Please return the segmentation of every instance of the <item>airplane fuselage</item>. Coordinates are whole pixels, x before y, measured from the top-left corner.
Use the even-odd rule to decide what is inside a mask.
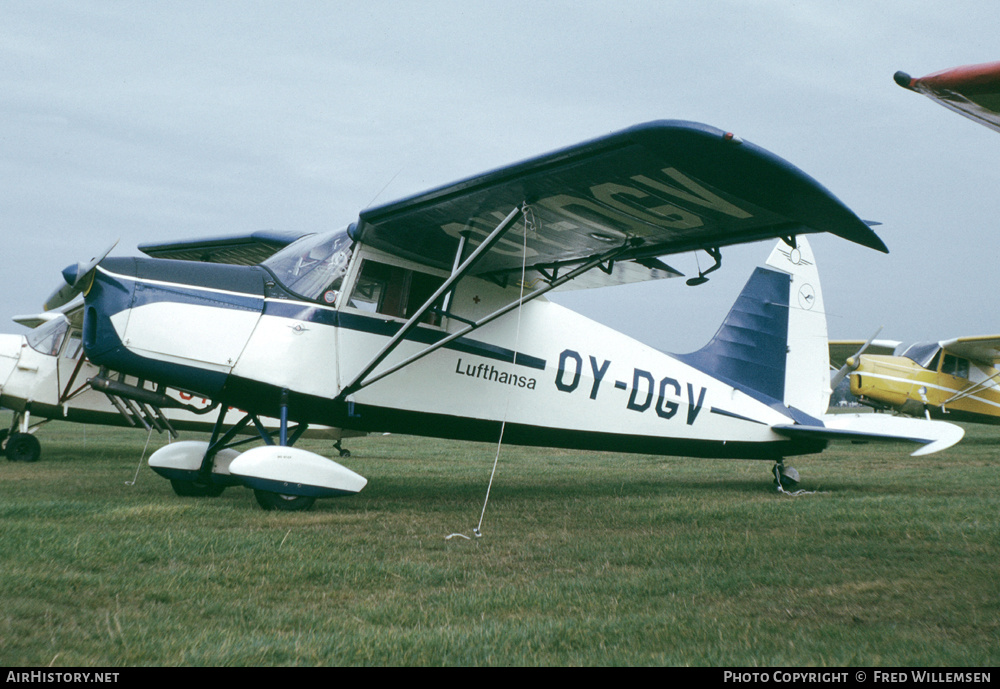
[[[791,412],[773,400],[750,394],[688,364],[540,297],[466,336],[460,337],[409,365],[347,395],[341,394],[401,327],[407,317],[406,290],[429,280],[443,281],[445,274],[363,247],[356,254],[340,289],[308,301],[284,288],[267,269],[149,259],[105,259],[87,298],[83,337],[89,357],[97,363],[261,414],[278,415],[282,389],[288,391],[290,419],[365,431],[391,432],[496,442],[503,422],[505,443],[694,456],[770,459],[822,450],[823,442],[787,439],[773,432],[770,426],[793,423]],[[462,280],[450,298],[450,312],[463,320],[440,314],[429,316],[370,375],[374,377],[517,297],[518,287],[472,277]]]
[[[906,357],[885,355],[861,355],[858,368],[850,374],[851,393],[870,403],[916,416],[922,416],[927,412],[931,417],[954,421],[967,421],[977,423],[1000,424],[1000,370],[978,366],[966,360],[952,372],[938,370],[940,363],[935,364],[935,369],[926,368]]]

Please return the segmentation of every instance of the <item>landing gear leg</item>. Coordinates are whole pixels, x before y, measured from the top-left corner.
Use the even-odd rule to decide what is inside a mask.
[[[171,486],[175,494],[181,497],[217,497],[221,495],[227,486],[223,483],[213,482],[212,471],[216,453],[232,438],[228,433],[220,442],[219,437],[227,411],[227,405],[220,405],[220,410],[214,426],[210,441],[206,445],[205,452],[202,458],[197,480],[192,480],[187,477],[170,479]],[[234,429],[233,434],[249,422],[246,418]]]
[[[351,455],[350,451],[342,447],[342,440],[339,439],[334,442],[334,447],[339,453],[340,457],[349,458]]]
[[[316,497],[306,496],[289,495],[258,489],[254,489],[255,498],[261,508],[265,510],[288,511],[302,511],[310,509],[315,501]],[[280,422],[279,441],[281,446],[289,446],[288,437],[288,401],[289,397],[287,389],[281,392],[280,405]]]

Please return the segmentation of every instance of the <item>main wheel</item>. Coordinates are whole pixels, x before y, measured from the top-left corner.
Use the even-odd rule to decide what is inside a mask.
[[[308,496],[298,496],[282,494],[256,489],[255,488],[254,493],[256,500],[261,508],[265,510],[288,511],[302,511],[310,509],[314,503],[316,498]]]
[[[171,479],[170,483],[176,495],[183,497],[218,497],[225,489],[225,485],[206,484],[202,484],[191,481],[187,481],[175,479]]]
[[[5,453],[9,461],[20,462],[35,462],[39,460],[41,453],[41,448],[40,443],[35,436],[25,433],[13,433],[7,441],[5,449]]]

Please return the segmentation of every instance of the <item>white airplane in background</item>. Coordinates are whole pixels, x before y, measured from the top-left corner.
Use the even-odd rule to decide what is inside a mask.
[[[9,461],[34,462],[41,458],[41,444],[36,434],[43,425],[55,419],[88,424],[140,427],[177,437],[178,431],[211,432],[215,426],[214,412],[219,405],[185,392],[170,389],[161,395],[154,384],[101,370],[86,359],[82,346],[83,299],[79,298],[65,306],[42,314],[14,317],[14,321],[31,329],[27,334],[0,334],[0,406],[13,412],[9,428],[0,428],[0,448]],[[296,238],[270,233],[254,233],[246,241],[260,243],[258,252],[246,246],[240,256],[273,253],[274,248],[286,245]],[[342,438],[361,435],[323,426],[314,426],[308,430],[308,437],[331,439],[342,458],[351,455],[341,444]],[[201,251],[200,260],[222,261],[226,258],[224,245]],[[261,417],[265,433],[277,429],[277,419]],[[127,383],[131,397],[117,397],[115,387]],[[175,488],[183,493],[194,484],[175,481]],[[229,410],[228,418],[233,419],[238,410]],[[136,398],[136,387],[146,390]],[[99,390],[90,381],[97,381]]]
[[[830,394],[825,313],[813,256],[804,235],[824,231],[884,252],[886,247],[865,223],[810,177],[775,155],[720,129],[690,122],[664,121],[642,125],[362,212],[346,229],[305,236],[253,267],[159,259],[107,257],[63,270],[66,285],[49,297],[50,309],[84,292],[83,347],[94,364],[245,410],[251,421],[263,413],[281,419],[280,443],[235,454],[223,440],[166,446],[149,459],[158,474],[203,486],[247,485],[265,509],[305,509],[317,498],[358,493],[367,479],[328,458],[293,447],[288,423],[497,442],[566,448],[773,461],[778,486],[794,478],[785,457],[821,451],[830,440],[906,440],[922,445],[915,455],[944,449],[962,438],[962,428],[944,422],[868,415],[825,415]],[[716,264],[688,282],[696,285],[720,265],[723,246],[781,238],[766,267],[757,269],[717,334],[705,348],[688,355],[668,355],[544,299],[553,289],[598,286],[678,275],[657,257],[704,249]],[[178,256],[199,242],[143,247],[147,253]],[[643,305],[646,316],[670,307],[665,303]]]

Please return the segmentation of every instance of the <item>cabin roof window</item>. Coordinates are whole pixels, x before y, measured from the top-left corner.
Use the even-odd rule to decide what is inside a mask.
[[[338,295],[351,258],[353,242],[348,235],[347,229],[311,235],[302,238],[282,249],[262,263],[282,286],[291,292],[307,299],[333,305]]]

